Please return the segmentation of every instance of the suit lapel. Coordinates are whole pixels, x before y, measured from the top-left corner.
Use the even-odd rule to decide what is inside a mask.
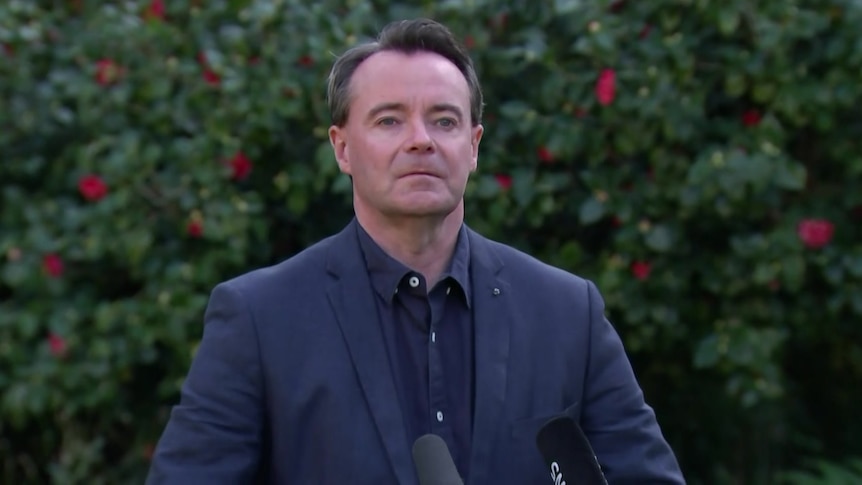
[[[328,296],[347,345],[365,397],[387,453],[398,483],[409,484],[415,482],[410,450],[404,432],[404,425],[382,332],[379,326],[373,293],[356,236],[355,219],[336,238],[330,252],[327,270],[338,279],[329,287]]]
[[[472,448],[469,483],[488,483],[489,464],[502,420],[506,392],[510,336],[510,321],[513,310],[509,284],[501,278],[502,262],[486,239],[469,230],[471,253],[471,269],[474,288],[475,366],[475,396],[472,441]]]

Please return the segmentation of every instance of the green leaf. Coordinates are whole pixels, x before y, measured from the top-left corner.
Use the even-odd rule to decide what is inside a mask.
[[[572,13],[581,8],[582,8],[583,0],[554,0],[554,12],[558,15],[567,15]]]
[[[646,245],[651,249],[658,252],[668,252],[673,246],[673,236],[672,232],[668,226],[661,224],[652,227],[645,237]]]
[[[853,276],[857,278],[862,278],[862,254],[857,254],[855,255],[849,255],[844,258],[844,265],[849,273]]]
[[[698,369],[710,368],[715,366],[718,363],[720,356],[718,349],[718,337],[715,335],[710,335],[698,344],[693,357],[693,366]]]
[[[527,169],[517,169],[511,173],[513,182],[511,189],[512,194],[515,200],[520,207],[527,207],[536,195],[535,172]]]
[[[733,7],[729,7],[725,8],[720,8],[716,9],[718,12],[718,23],[720,32],[726,36],[735,32],[739,24],[740,16],[738,12]]]
[[[581,203],[579,211],[579,219],[581,224],[585,225],[589,225],[601,219],[605,214],[605,205],[594,197],[589,197]]]
[[[558,258],[562,267],[574,269],[578,267],[584,254],[580,245],[575,241],[570,241],[563,245],[559,250]]]
[[[800,255],[793,255],[787,257],[782,260],[783,281],[786,288],[791,291],[798,291],[802,286],[806,271],[804,258]]]
[[[780,164],[775,174],[775,183],[778,187],[790,190],[801,190],[806,186],[807,173],[806,169],[802,164],[796,163],[785,163]]]
[[[516,120],[525,117],[527,113],[531,110],[530,106],[524,102],[519,100],[514,100],[503,103],[499,107],[499,113],[504,117]]]

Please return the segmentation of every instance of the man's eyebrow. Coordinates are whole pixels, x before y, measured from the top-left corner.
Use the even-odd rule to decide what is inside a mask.
[[[375,106],[368,112],[367,117],[370,120],[374,118],[382,112],[387,111],[402,111],[406,110],[405,104],[394,102],[384,102],[386,103],[381,103]]]
[[[368,113],[366,118],[370,120],[374,118],[384,111],[406,111],[407,109],[403,103],[393,102],[385,102],[374,106]],[[432,105],[429,111],[432,113],[451,112],[461,121],[464,115],[460,107],[449,103],[439,103]]]
[[[463,113],[459,106],[447,103],[439,103],[432,106],[430,111],[433,113],[448,112],[453,113],[458,118],[459,123],[463,118]]]

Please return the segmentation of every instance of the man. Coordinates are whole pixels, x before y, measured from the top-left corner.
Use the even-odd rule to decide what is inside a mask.
[[[610,483],[683,483],[679,468],[635,379],[620,340],[603,314],[603,302],[593,284],[477,234],[465,226],[463,197],[469,174],[476,169],[481,135],[482,94],[470,58],[445,27],[427,19],[387,25],[376,42],[350,49],[332,67],[328,95],[333,122],[329,135],[340,170],[352,178],[355,218],[344,230],[275,266],[258,270],[216,286],[206,311],[203,337],[177,404],[154,454],[149,483],[417,484],[410,448],[417,438],[429,432],[443,437],[466,484],[548,484],[550,475],[535,444],[538,429],[553,416],[570,415],[582,426]]]

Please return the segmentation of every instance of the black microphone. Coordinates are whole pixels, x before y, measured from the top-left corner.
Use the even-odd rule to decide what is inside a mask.
[[[426,434],[417,439],[414,444],[412,450],[413,459],[415,464],[420,485],[463,485],[463,481],[461,480],[446,444],[439,436],[432,434]]]
[[[596,457],[584,433],[573,419],[568,416],[561,416],[552,419],[541,428],[537,435],[537,445],[550,471],[553,483],[560,485],[568,484],[573,485],[608,485]]]

